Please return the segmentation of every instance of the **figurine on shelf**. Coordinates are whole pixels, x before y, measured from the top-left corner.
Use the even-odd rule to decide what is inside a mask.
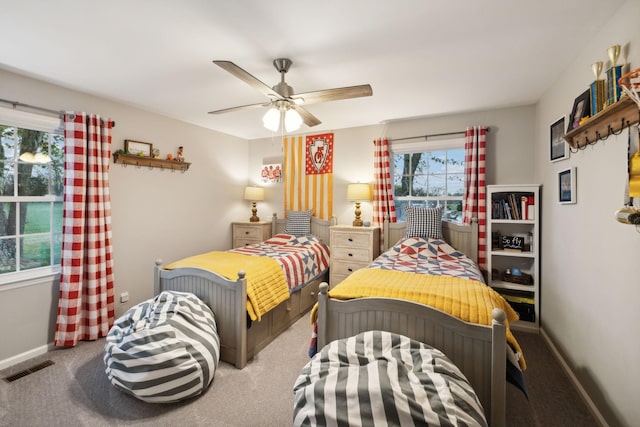
[[[179,146],[178,149],[177,153],[176,160],[182,162],[184,161],[183,148],[183,146]]]
[[[173,155],[170,153],[168,153],[166,157],[166,160],[173,160]]]
[[[153,148],[152,151],[152,157],[155,159],[159,159],[160,157],[160,150],[156,148]]]

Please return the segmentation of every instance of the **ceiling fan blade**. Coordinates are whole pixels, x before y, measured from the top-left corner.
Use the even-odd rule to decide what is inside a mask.
[[[271,102],[267,102],[265,103],[261,103],[251,104],[240,106],[222,109],[219,110],[209,111],[208,114],[220,114],[237,111],[240,110],[246,110],[258,108],[267,106],[271,105]]]
[[[372,96],[372,87],[368,84],[355,86],[330,89],[316,91],[296,94],[292,97],[294,101],[299,98],[303,99],[303,104],[309,104],[346,99],[369,96]]]
[[[228,61],[223,61],[215,60],[212,62],[236,77],[248,84],[270,98],[277,99],[283,99],[283,97],[267,85],[249,73],[232,62]]]
[[[303,121],[307,126],[312,127],[317,125],[321,123],[321,121],[304,108],[302,106],[291,103],[291,108],[295,109],[299,113],[303,120]]]

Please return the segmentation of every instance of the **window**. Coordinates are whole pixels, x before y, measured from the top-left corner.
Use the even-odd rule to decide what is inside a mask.
[[[405,221],[404,205],[411,205],[425,207],[444,206],[443,220],[458,223],[462,223],[462,204],[465,186],[464,177],[464,139],[456,139],[392,145],[394,198],[397,217],[399,221]]]
[[[29,113],[0,109],[0,283],[12,282],[30,272],[29,277],[50,273],[60,264],[61,252],[64,166],[63,162],[64,138],[62,134],[60,119],[54,119]]]

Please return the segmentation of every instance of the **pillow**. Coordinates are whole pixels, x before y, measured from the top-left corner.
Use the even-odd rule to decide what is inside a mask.
[[[302,236],[310,233],[311,229],[310,220],[311,222],[312,209],[302,211],[286,211],[286,223],[284,233],[291,234],[297,236]]]
[[[416,237],[442,239],[442,219],[443,207],[441,206],[434,208],[423,208],[412,206],[405,206],[405,212],[407,220],[407,228],[405,238]]]

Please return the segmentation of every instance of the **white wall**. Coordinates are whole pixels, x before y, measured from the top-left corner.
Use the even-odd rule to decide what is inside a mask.
[[[531,158],[534,152],[534,106],[516,107],[446,116],[397,121],[382,125],[334,130],[334,214],[338,219],[338,224],[350,224],[354,217],[354,204],[346,200],[346,187],[349,182],[373,182],[373,142],[375,138],[386,137],[392,139],[451,132],[464,131],[467,126],[480,125],[488,126],[490,130],[487,136],[487,183],[516,184],[532,182],[534,174]],[[266,139],[249,141],[249,181],[259,183],[261,165],[283,161],[282,143],[280,138],[275,137]],[[283,217],[283,184],[269,184],[267,188],[265,202],[260,203],[258,207],[263,219],[274,212]],[[363,220],[370,220],[372,216],[372,207],[370,203],[363,203],[361,208]],[[313,135],[312,130],[306,134]]]
[[[561,74],[539,103],[536,115],[536,135],[535,161],[537,179],[543,183],[541,262],[542,267],[541,314],[542,327],[549,334],[596,405],[611,426],[636,426],[640,417],[638,395],[640,340],[637,330],[640,314],[637,304],[640,299],[640,290],[637,267],[640,251],[640,235],[632,226],[619,224],[614,220],[613,212],[622,206],[626,172],[627,133],[610,138],[571,155],[567,161],[549,163],[549,125],[560,116],[570,113],[574,98],[584,91],[593,80],[591,64],[599,60],[608,62],[606,50],[610,45],[619,44],[623,46],[624,58],[634,69],[640,66],[640,2],[628,1],[590,40],[586,40],[572,65]],[[555,185],[558,171],[573,166],[577,167],[577,205],[558,205]]]
[[[245,210],[241,194],[247,182],[248,143],[244,140],[91,96],[0,70],[0,94],[2,98],[56,110],[70,110],[85,111],[111,117],[116,123],[113,133],[113,151],[124,146],[125,139],[150,142],[164,154],[176,152],[178,146],[184,146],[186,161],[191,162],[190,169],[184,173],[112,164],[110,171],[116,317],[129,307],[151,297],[153,293],[153,268],[155,259],[160,258],[168,262],[189,255],[207,250],[226,249],[231,245],[230,222],[238,219]],[[39,285],[0,291],[0,367],[41,350],[54,338],[58,286],[56,280],[49,280]],[[119,303],[119,294],[129,291],[129,303]]]

